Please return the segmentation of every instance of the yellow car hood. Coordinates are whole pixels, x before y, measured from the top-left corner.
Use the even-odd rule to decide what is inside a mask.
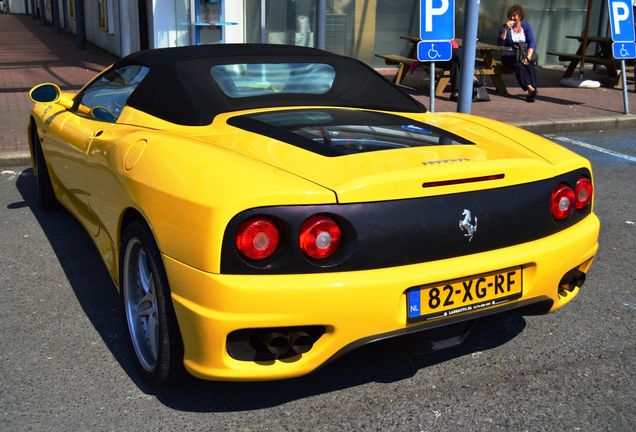
[[[266,136],[243,130],[224,124],[231,115],[218,116],[211,128],[217,133],[200,135],[196,137],[241,153],[318,184],[335,192],[340,203],[392,200],[507,186],[551,177],[566,169],[580,166],[582,160],[573,153],[545,139],[513,126],[474,116],[454,113],[438,114],[398,114],[451,132],[474,143],[467,145],[445,145],[392,149],[332,157],[324,156]],[[220,129],[228,133],[219,136]]]

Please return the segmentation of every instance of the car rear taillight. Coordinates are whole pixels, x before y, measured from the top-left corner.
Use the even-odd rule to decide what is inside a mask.
[[[309,258],[319,260],[325,259],[334,254],[340,245],[341,231],[336,222],[330,217],[323,215],[315,215],[306,220],[302,225],[299,236],[299,246],[303,253]]]
[[[580,177],[576,184],[575,197],[575,205],[576,209],[582,209],[586,207],[590,202],[592,198],[593,192],[593,187],[592,183],[590,179],[586,177]]]
[[[575,193],[570,187],[564,184],[558,184],[553,191],[551,195],[551,203],[550,208],[552,216],[556,220],[562,220],[570,216],[574,208],[575,202]]]
[[[235,242],[236,248],[242,256],[251,260],[263,260],[271,256],[276,250],[279,244],[280,236],[278,229],[275,224],[271,219],[264,217],[258,216],[249,219],[240,224],[236,235]]]

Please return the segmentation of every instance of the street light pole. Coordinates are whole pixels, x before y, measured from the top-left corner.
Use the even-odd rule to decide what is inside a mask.
[[[325,33],[326,27],[326,0],[317,0],[316,25],[316,44],[317,48],[325,50],[325,43],[326,37]]]
[[[85,43],[84,45],[85,38],[85,19],[84,0],[70,0],[75,1],[76,9],[75,7],[76,15],[76,46],[78,50],[85,50]]]
[[[42,23],[42,25],[46,25],[46,17],[45,0],[40,0],[40,16]]]
[[[59,15],[59,7],[58,0],[52,0],[51,3],[52,22],[56,33],[61,33],[61,29]]]
[[[263,43],[267,43],[268,41],[266,30],[266,0],[261,0],[260,3],[260,42]]]

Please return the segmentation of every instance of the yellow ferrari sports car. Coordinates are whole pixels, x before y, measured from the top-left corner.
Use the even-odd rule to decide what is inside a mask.
[[[517,313],[549,313],[562,307],[579,293],[598,247],[599,221],[593,211],[593,177],[589,161],[543,138],[507,124],[471,115],[430,112],[362,62],[315,49],[289,46],[227,44],[139,51],[116,62],[73,95],[48,82],[30,90],[34,102],[28,131],[39,205],[46,210],[63,205],[88,230],[123,301],[132,346],[142,378],[158,386],[171,382],[184,370],[199,378],[221,380],[271,380],[303,375],[363,344],[420,331],[430,350],[458,344],[478,318],[513,310]]]

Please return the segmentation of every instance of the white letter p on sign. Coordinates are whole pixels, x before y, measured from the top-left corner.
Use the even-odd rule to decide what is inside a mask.
[[[426,7],[425,32],[433,32],[432,25],[432,20],[434,15],[442,15],[448,11],[449,5],[449,0],[441,0],[441,6],[438,8],[433,7],[433,0],[426,0]]]
[[[621,28],[620,21],[626,21],[629,16],[629,11],[628,7],[626,3],[614,2],[612,5],[612,13],[614,21],[615,28],[614,30],[617,35],[621,33]],[[428,24],[428,17],[427,22]]]

